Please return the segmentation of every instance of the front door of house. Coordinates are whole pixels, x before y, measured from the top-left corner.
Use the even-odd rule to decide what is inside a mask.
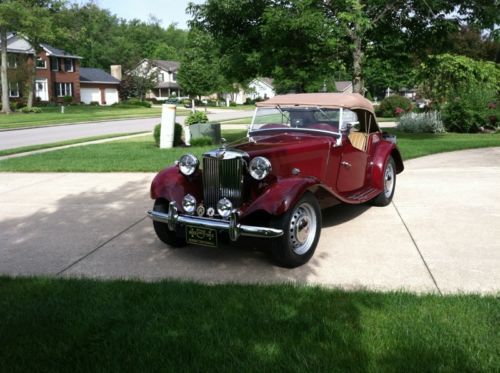
[[[40,99],[42,101],[49,101],[48,87],[47,80],[48,79],[44,79],[42,80],[36,80],[36,97]]]

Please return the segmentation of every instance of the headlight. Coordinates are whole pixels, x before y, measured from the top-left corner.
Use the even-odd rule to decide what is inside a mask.
[[[256,157],[250,161],[249,170],[251,176],[255,179],[257,180],[261,180],[265,178],[271,171],[271,164],[269,160],[267,158],[263,157]]]
[[[179,160],[178,166],[182,174],[183,174],[187,176],[191,175],[195,172],[199,165],[199,161],[198,160],[194,155],[190,154],[184,154]]]
[[[194,212],[196,208],[196,199],[192,195],[188,194],[183,198],[182,204],[184,211],[190,214],[194,213]]]
[[[228,218],[230,214],[233,206],[230,200],[226,198],[223,198],[218,201],[217,206],[217,210],[220,216],[224,218]]]

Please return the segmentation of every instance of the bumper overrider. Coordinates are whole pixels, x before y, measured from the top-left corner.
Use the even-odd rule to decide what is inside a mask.
[[[228,220],[206,218],[188,215],[179,215],[175,202],[170,202],[169,206],[168,213],[164,213],[150,210],[146,213],[152,220],[163,223],[166,223],[171,231],[175,230],[177,224],[189,225],[197,227],[214,229],[218,231],[227,232],[232,241],[236,241],[241,236],[265,238],[273,238],[283,236],[283,230],[266,227],[251,226],[238,223],[238,211],[233,209]]]

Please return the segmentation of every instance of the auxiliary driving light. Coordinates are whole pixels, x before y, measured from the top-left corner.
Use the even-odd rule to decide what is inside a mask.
[[[188,194],[183,198],[182,205],[182,206],[185,212],[190,214],[194,213],[194,212],[196,208],[196,201],[195,197],[189,194]]]
[[[233,208],[233,206],[230,200],[224,197],[225,198],[220,199],[217,204],[217,210],[220,216],[224,218],[230,217],[229,216]]]

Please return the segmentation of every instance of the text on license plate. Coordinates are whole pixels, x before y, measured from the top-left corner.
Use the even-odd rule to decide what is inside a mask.
[[[217,233],[215,229],[203,228],[192,226],[186,225],[186,240],[188,243],[200,245],[210,246],[217,247]]]

